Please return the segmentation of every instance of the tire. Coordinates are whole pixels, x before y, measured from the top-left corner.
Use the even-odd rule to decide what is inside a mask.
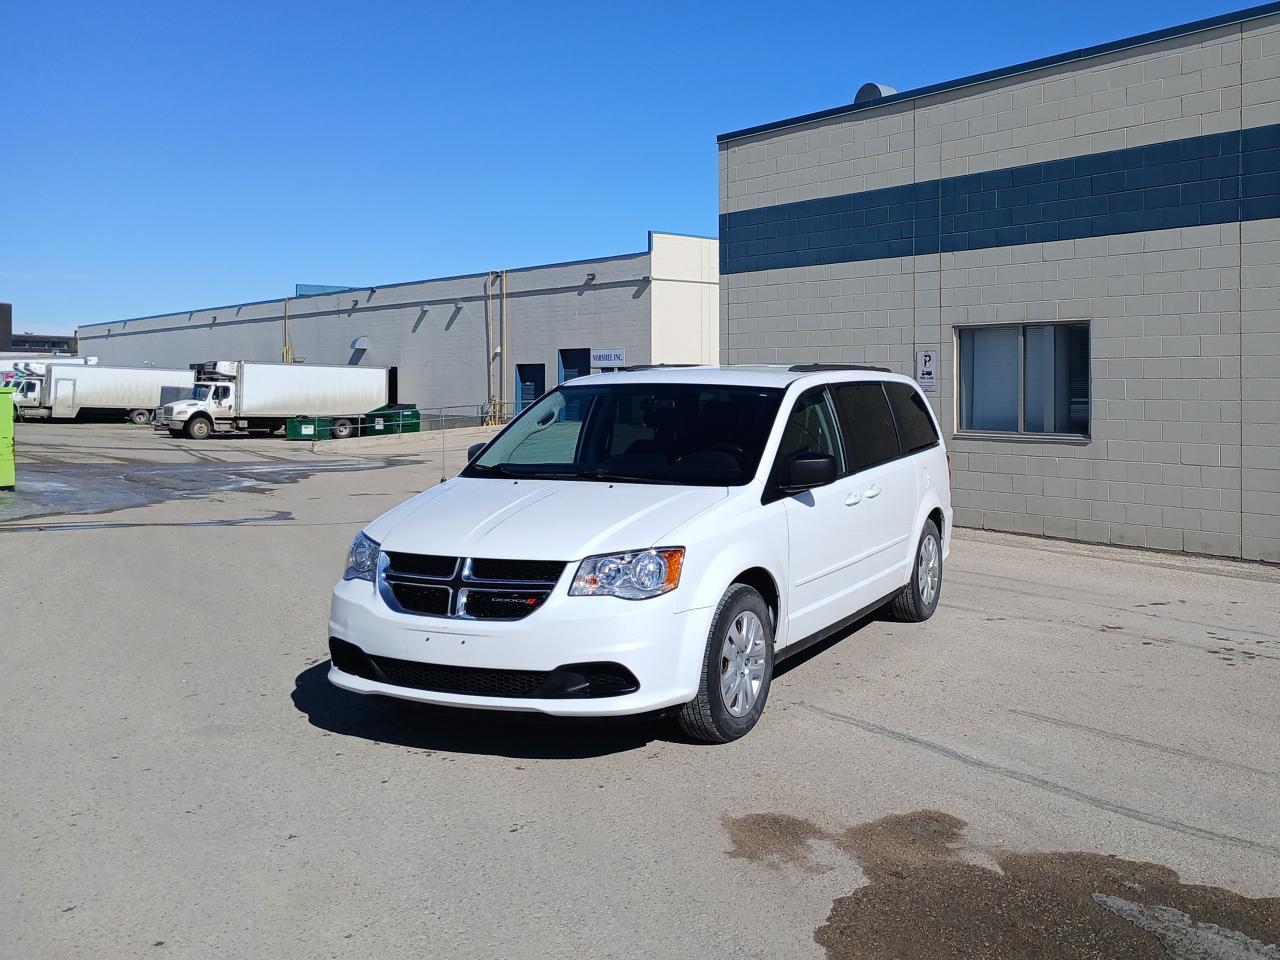
[[[144,425],[150,422],[151,418],[151,411],[138,409],[129,412],[128,418],[133,424],[140,425]]]
[[[917,547],[909,583],[888,603],[888,610],[894,619],[904,622],[922,622],[930,618],[936,610],[940,598],[942,586],[942,545],[938,529],[932,520],[927,520]]]
[[[345,439],[351,437],[354,432],[354,427],[351,421],[345,418],[340,418],[333,421],[331,425],[331,437],[335,439]]]
[[[187,423],[185,429],[185,435],[190,439],[202,440],[208,438],[212,432],[212,425],[208,419],[202,416],[190,418]]]
[[[169,428],[168,432],[171,437],[177,439],[183,437],[183,430],[174,428]]]
[[[757,724],[767,700],[774,666],[773,627],[768,606],[756,590],[746,584],[733,584],[721,600],[713,619],[703,660],[697,697],[679,709],[677,720],[684,733],[695,740],[711,743],[726,743],[744,736]],[[726,702],[722,677],[732,677],[736,672],[742,677]],[[748,643],[744,651],[740,642],[744,636]]]

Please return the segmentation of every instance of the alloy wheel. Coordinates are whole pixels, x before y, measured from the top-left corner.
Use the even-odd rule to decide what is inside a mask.
[[[756,614],[743,610],[730,624],[723,641],[720,659],[720,691],[725,709],[734,717],[743,717],[749,713],[758,699],[764,683],[766,652],[765,629]]]

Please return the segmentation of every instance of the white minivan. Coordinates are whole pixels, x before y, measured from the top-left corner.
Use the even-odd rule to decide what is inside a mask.
[[[403,503],[369,524],[351,545],[345,574],[333,591],[329,628],[332,683],[348,690],[444,705],[581,716],[674,712],[689,736],[718,743],[741,737],[753,727],[764,709],[775,664],[884,605],[901,620],[923,621],[933,614],[939,599],[952,521],[948,459],[934,415],[913,380],[875,367],[811,364],[795,366],[653,367],[589,376],[564,383],[533,403],[487,444],[477,444],[460,475]]]

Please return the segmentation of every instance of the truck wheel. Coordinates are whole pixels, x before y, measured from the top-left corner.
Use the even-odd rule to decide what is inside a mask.
[[[212,431],[212,426],[209,420],[204,417],[193,417],[188,422],[185,429],[186,436],[191,439],[204,439],[208,438]]]
[[[331,436],[336,439],[345,439],[351,437],[354,431],[353,425],[349,419],[344,418],[340,418],[333,421],[331,425]]]
[[[183,437],[183,432],[181,429],[173,428],[169,428],[168,432],[171,437],[176,439]]]
[[[686,735],[703,742],[724,743],[742,737],[754,727],[764,708],[770,687],[774,661],[772,621],[767,604],[756,590],[746,584],[734,584],[723,597],[713,619],[704,656],[697,697],[682,707],[677,720]]]
[[[151,421],[151,411],[139,409],[130,411],[128,418],[131,422],[137,425],[144,425]]]

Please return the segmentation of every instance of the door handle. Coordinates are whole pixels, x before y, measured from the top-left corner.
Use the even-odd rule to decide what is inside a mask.
[[[845,497],[844,504],[847,506],[851,506],[856,505],[861,502],[862,496],[856,493],[850,493]]]
[[[873,485],[865,491],[865,496],[869,499],[880,496],[881,490],[878,485]]]

